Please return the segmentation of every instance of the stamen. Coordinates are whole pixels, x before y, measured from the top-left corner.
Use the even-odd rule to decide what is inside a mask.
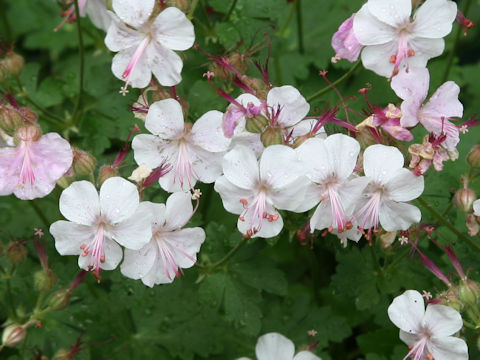
[[[132,73],[134,70],[151,39],[147,35],[139,45],[135,51],[123,74],[122,73],[122,78],[125,79],[125,85],[121,88],[120,92],[124,97],[127,92],[129,91],[127,89],[130,82],[130,78]]]

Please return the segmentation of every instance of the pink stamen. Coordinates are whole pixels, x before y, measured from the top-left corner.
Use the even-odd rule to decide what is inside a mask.
[[[182,188],[183,188],[184,182],[185,177],[186,177],[190,188],[193,188],[192,175],[198,178],[195,173],[192,167],[188,153],[186,145],[183,141],[180,141],[179,151],[175,168],[174,183],[178,179]]]
[[[399,67],[403,60],[406,59],[411,56],[414,56],[414,51],[408,49],[408,45],[407,38],[404,34],[401,34],[399,39],[397,53],[391,57],[391,62],[394,62],[394,70],[393,75],[396,75],[398,73]],[[408,70],[408,62],[407,64],[407,72]]]
[[[338,196],[337,192],[332,185],[328,185],[328,189],[329,199],[331,204],[332,218],[333,224],[338,230],[338,232],[342,232],[346,230],[346,225],[348,220],[341,202]]]
[[[120,94],[121,92],[123,96],[124,95],[128,92],[127,89],[130,82],[130,77],[135,68],[144,52],[146,48],[150,42],[151,39],[147,35],[139,45],[135,51],[123,74],[122,73],[122,78],[125,79],[125,84],[121,89]]]
[[[98,229],[94,239],[89,245],[83,244],[79,247],[83,250],[82,256],[86,256],[90,255],[90,259],[88,268],[90,270],[94,269],[95,276],[99,279],[99,275],[100,269],[101,264],[105,262],[104,239],[104,228],[101,224]]]
[[[355,215],[353,218],[354,220],[363,214],[363,217],[360,223],[360,227],[363,229],[369,229],[369,235],[373,226],[374,231],[376,230],[379,222],[379,210],[382,196],[381,192],[376,192],[370,199]]]
[[[422,340],[416,343],[409,352],[403,359],[404,360],[408,359],[410,357],[415,356],[411,359],[416,360],[420,360],[424,352],[425,346],[426,348],[427,339],[425,336]]]
[[[20,179],[21,183],[25,186],[25,185],[32,186],[35,181],[35,175],[32,164],[30,150],[30,142],[24,142],[24,146],[25,148],[23,161],[20,173]]]

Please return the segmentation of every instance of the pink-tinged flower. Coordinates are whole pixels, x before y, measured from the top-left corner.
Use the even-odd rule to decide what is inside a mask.
[[[409,141],[413,140],[413,136],[411,132],[400,124],[400,120],[402,116],[401,110],[393,105],[394,104],[389,104],[386,108],[382,109],[378,108],[374,108],[374,113],[356,127],[360,129],[365,126],[376,128],[380,127],[394,138],[403,141]]]
[[[302,166],[298,162],[295,152],[292,148],[282,145],[273,145],[266,148],[258,161],[253,150],[242,146],[237,146],[225,155],[223,161],[223,174],[215,183],[215,189],[221,196],[225,209],[229,212],[240,215],[237,224],[239,231],[246,236],[268,238],[278,235],[283,227],[283,219],[276,209],[281,209],[300,212],[310,209],[314,204],[310,199],[305,199],[305,190],[309,181],[303,174]]]
[[[455,161],[458,157],[458,152],[456,149],[452,151],[447,151],[442,145],[446,137],[444,134],[438,138],[433,135],[425,135],[422,144],[414,144],[410,145],[408,150],[412,158],[409,167],[415,170],[413,170],[416,175],[423,175],[430,167],[433,164],[435,171],[443,171],[443,162],[450,160]]]
[[[395,298],[388,309],[388,314],[390,319],[400,330],[400,339],[408,345],[411,349],[403,359],[424,360],[432,359],[439,360],[468,360],[468,347],[464,340],[452,335],[461,329],[463,325],[462,317],[459,312],[450,307],[436,304],[429,304],[425,310],[423,297],[418,291],[412,290],[407,290],[401,295]]]
[[[411,17],[412,5],[412,0],[369,0],[354,17],[353,28],[356,37],[360,44],[365,46],[362,52],[361,56],[364,67],[373,71],[382,76],[389,77],[396,74],[402,65],[410,66],[425,67],[429,59],[440,55],[444,49],[444,37],[450,33],[457,13],[457,5],[451,0],[427,0],[416,10],[412,21]]]
[[[81,17],[88,16],[94,25],[95,26],[107,32],[112,20],[107,8],[106,0],[79,0],[78,2],[79,12]],[[70,5],[66,11],[60,14],[65,18],[60,25],[55,28],[55,31],[57,31],[67,22],[72,22],[76,20],[76,16],[75,5],[73,4],[73,0],[68,2]]]
[[[54,238],[57,251],[62,255],[80,255],[78,261],[79,267],[85,270],[93,270],[98,279],[100,269],[107,270],[115,269],[122,259],[122,251],[119,244],[129,249],[138,250],[150,241],[152,234],[151,224],[152,218],[149,206],[139,202],[139,196],[136,186],[121,177],[113,177],[108,179],[102,184],[99,195],[92,183],[85,181],[78,181],[73,183],[62,192],[59,205],[60,211],[68,221],[61,220],[54,223],[50,226],[50,232]]]
[[[334,134],[325,139],[313,138],[306,140],[297,150],[297,154],[304,167],[306,175],[312,182],[307,189],[307,198],[314,199],[316,205],[320,201],[310,221],[310,227],[312,232],[316,229],[320,230],[326,228],[335,229],[340,233],[352,228],[351,216],[356,205],[369,181],[367,177],[352,177],[360,149],[358,141],[346,135],[340,134]]]
[[[255,350],[257,360],[321,360],[321,359],[309,351],[301,351],[295,355],[295,347],[292,341],[279,333],[268,333],[263,335],[258,339]],[[249,360],[251,359],[243,357],[236,360]]]
[[[42,136],[40,129],[35,125],[26,125],[16,130],[15,139],[16,147],[0,147],[0,195],[8,195],[12,193],[19,198],[25,200],[29,200],[46,196],[54,189],[57,180],[61,178],[71,166],[73,159],[73,153],[69,143],[64,139],[55,133],[48,133]]]
[[[170,283],[182,273],[182,269],[192,267],[196,261],[196,255],[205,239],[205,231],[199,227],[183,229],[194,213],[190,193],[177,192],[172,194],[167,200],[166,204],[157,204],[145,201],[145,205],[153,216],[152,223],[152,236],[149,243],[144,246],[139,250],[125,250],[124,261],[121,266],[121,273],[132,279],[141,279],[144,284],[151,287],[156,284]]]
[[[112,23],[109,28],[105,40],[105,44],[111,51],[118,52],[113,59],[112,66],[112,72],[117,78],[126,81],[121,93],[125,94],[129,85],[136,88],[143,88],[150,84],[152,72],[162,86],[172,86],[177,84],[181,81],[182,59],[174,52],[186,50],[193,45],[195,36],[192,23],[188,20],[183,12],[174,7],[169,7],[158,14],[155,18],[151,18],[156,0],[133,1],[129,0],[113,0],[112,6],[118,17],[114,17]]]
[[[337,31],[333,36],[331,42],[332,47],[336,51],[335,60],[345,59],[351,62],[357,61],[363,45],[359,43],[357,39],[353,30],[354,14],[342,23]]]
[[[438,88],[425,105],[422,105],[428,94],[430,76],[427,68],[417,68],[411,67],[408,72],[403,69],[397,76],[393,78],[391,84],[392,88],[398,96],[404,100],[401,105],[402,117],[400,121],[401,125],[405,127],[415,126],[419,122],[424,126],[426,130],[438,137],[445,135],[446,137],[442,145],[449,151],[454,151],[459,141],[459,131],[458,127],[449,121],[453,117],[463,117],[463,106],[458,99],[460,88],[455,82],[451,81],[446,82]]]
[[[421,212],[417,207],[406,203],[420,196],[424,189],[424,181],[423,176],[415,176],[410,170],[403,168],[404,160],[402,153],[394,147],[377,144],[368,147],[365,151],[363,157],[364,175],[370,178],[370,183],[364,193],[363,197],[362,206],[356,213],[354,217],[363,229],[377,229],[379,223],[385,231],[406,230],[414,223],[420,222]]]
[[[135,137],[132,142],[135,161],[140,165],[144,165],[152,169],[156,168],[165,162],[170,163],[172,167],[170,171],[159,179],[160,186],[167,191],[171,192],[192,189],[197,180],[206,183],[213,183],[222,174],[221,163],[223,154],[227,150],[231,140],[225,137],[222,130],[222,122],[223,114],[218,111],[210,111],[202,116],[192,125],[184,122],[182,108],[178,101],[171,99],[165,99],[152,104],[146,117],[145,126],[152,134],[142,134]]]

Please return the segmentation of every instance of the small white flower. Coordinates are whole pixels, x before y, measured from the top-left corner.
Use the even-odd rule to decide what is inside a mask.
[[[400,328],[400,339],[408,345],[411,349],[404,359],[410,358],[417,360],[425,360],[433,357],[436,360],[468,360],[468,347],[464,340],[457,337],[451,336],[461,329],[463,325],[462,317],[459,312],[450,307],[436,304],[436,305],[429,304],[425,310],[423,297],[418,291],[412,290],[408,290],[401,295],[395,298],[388,309],[388,314],[390,319],[396,326]]]
[[[257,360],[321,360],[320,358],[309,351],[301,351],[295,355],[295,347],[292,341],[279,333],[268,333],[263,335],[258,339],[255,350]],[[244,357],[236,360],[251,360]]]
[[[408,237],[404,236],[402,236],[398,239],[401,245],[405,245],[408,244],[409,240]]]
[[[193,214],[193,208],[191,202],[191,197],[189,193],[178,192],[171,195],[167,200],[166,205],[147,202],[142,203],[153,216],[152,223],[152,235],[150,241],[139,250],[132,250],[126,249],[124,261],[121,266],[121,273],[132,279],[141,279],[144,284],[151,287],[156,284],[172,283],[176,275],[178,278],[183,268],[191,268],[196,263],[196,255],[205,239],[205,232],[200,227],[181,229],[189,220]]]
[[[99,194],[92,183],[85,181],[78,181],[73,183],[62,192],[59,205],[61,214],[70,221],[59,220],[50,226],[50,232],[54,238],[57,251],[62,255],[80,255],[78,262],[80,268],[87,270],[93,270],[98,278],[100,269],[111,270],[117,267],[122,257],[122,251],[119,244],[129,249],[141,249],[152,237],[151,222],[152,217],[148,208],[139,203],[139,196],[136,186],[120,177],[114,177],[106,180],[102,185]]]

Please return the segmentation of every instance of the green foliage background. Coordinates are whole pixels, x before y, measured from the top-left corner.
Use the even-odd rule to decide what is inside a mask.
[[[315,235],[314,248],[300,245],[295,235],[308,218],[303,214],[288,214],[284,231],[276,239],[251,241],[226,263],[214,269],[193,267],[172,284],[147,288],[141,282],[124,278],[118,270],[103,273],[100,285],[90,276],[79,286],[65,310],[48,313],[42,320],[42,328],[29,328],[26,344],[17,348],[6,348],[0,355],[4,359],[39,358],[40,354],[50,357],[61,348],[70,348],[81,335],[84,344],[112,341],[84,348],[76,359],[232,359],[242,356],[254,357],[254,346],[259,335],[273,331],[287,335],[299,347],[309,346],[308,330],[318,330],[316,353],[324,359],[357,359],[376,360],[401,359],[409,350],[398,338],[398,329],[389,321],[386,310],[392,299],[407,289],[428,290],[434,293],[444,290],[444,286],[421,266],[417,256],[409,256],[409,249],[394,247],[383,249],[378,243],[371,247],[363,240],[344,249],[335,237]],[[25,58],[26,65],[21,76],[22,89],[15,83],[0,86],[2,90],[12,92],[20,103],[38,111],[44,132],[56,130],[77,146],[92,153],[100,165],[111,163],[135,123],[142,124],[131,115],[129,107],[140,93],[136,89],[123,98],[118,92],[122,84],[110,72],[112,55],[103,44],[104,33],[94,28],[87,19],[81,19],[85,49],[85,76],[80,112],[72,117],[79,89],[79,52],[76,23],[67,24],[57,33],[52,32],[60,21],[60,7],[52,0],[0,0],[0,37],[15,44],[15,50]],[[212,54],[247,53],[258,44],[265,43],[265,32],[271,37],[270,77],[275,86],[294,85],[307,98],[327,85],[317,73],[327,68],[329,80],[335,81],[353,66],[344,61],[332,65],[331,37],[343,20],[359,9],[363,0],[298,0],[294,2],[279,0],[200,0],[192,15],[198,45]],[[43,227],[52,270],[58,277],[57,289],[68,287],[78,273],[77,257],[62,257],[55,251],[52,237],[48,233],[48,225],[62,217],[57,209],[61,188],[57,187],[47,198],[26,202],[12,196],[0,198],[0,239],[5,245],[13,239],[26,239],[29,253],[26,261],[18,267],[12,281],[13,303],[19,318],[33,310],[38,294],[33,288],[33,273],[41,268],[31,241],[34,227]],[[431,93],[446,79],[455,81],[462,87],[461,100],[465,107],[465,119],[480,111],[480,30],[475,26],[465,38],[461,33],[454,49],[458,26],[452,32],[447,38],[445,55],[429,61]],[[207,237],[199,255],[199,264],[216,263],[242,239],[236,227],[236,217],[224,211],[219,197],[210,186],[202,186],[201,208],[191,223],[206,229]],[[227,103],[216,95],[202,76],[209,66],[206,55],[191,49],[184,53],[183,81],[177,88],[179,95],[189,103],[189,120],[193,121],[210,109],[225,110]],[[447,163],[442,173],[431,171],[427,174],[424,198],[439,211],[448,210],[452,190],[460,187],[459,176],[468,171],[465,157],[470,147],[478,141],[480,132],[476,128],[461,137],[459,160]],[[386,80],[361,67],[338,87],[344,97],[355,96],[348,104],[359,112],[367,107],[357,92],[368,83],[373,87],[369,94],[372,102],[381,106],[398,101]],[[479,280],[479,255],[447,228],[438,224],[438,241],[452,243],[465,268],[471,268],[469,278]],[[436,248],[423,241],[419,245],[447,274],[454,272],[446,257]],[[311,101],[312,113],[318,114],[326,107],[340,102],[332,90]],[[459,0],[459,8],[469,7],[468,15],[475,22],[480,22],[480,5],[479,1]],[[445,216],[466,234],[465,216],[451,207]],[[4,278],[0,283],[0,323],[7,319],[6,282]],[[466,334],[472,360],[480,357],[477,347],[478,333],[467,330]],[[250,61],[264,62],[267,50],[263,49],[249,56],[249,76],[260,76]],[[156,186],[145,198],[154,201],[164,201],[167,195]],[[121,173],[126,178],[136,166],[130,154]],[[423,221],[436,221],[429,211],[422,207]],[[216,83],[235,95],[239,92],[225,82]],[[1,256],[0,265],[8,268],[6,257]],[[472,187],[480,194],[480,185],[476,183]],[[416,140],[425,134],[417,131]],[[35,104],[48,110],[43,113]]]

